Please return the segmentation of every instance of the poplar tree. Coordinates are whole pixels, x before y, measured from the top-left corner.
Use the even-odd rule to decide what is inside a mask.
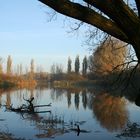
[[[34,70],[35,68],[34,63],[34,59],[31,59],[30,66],[30,79],[33,80],[34,78]]]
[[[77,55],[75,59],[75,73],[79,74],[80,64],[79,55]]]
[[[22,74],[22,63],[20,63],[19,69],[20,77]]]
[[[87,71],[88,65],[87,59],[86,55],[83,59],[82,68],[82,73],[84,77],[87,73]]]
[[[72,66],[71,68],[72,61],[70,57],[68,59],[68,65],[67,72],[70,73],[71,73]]]
[[[10,75],[12,74],[12,59],[10,55],[9,55],[7,59],[7,74]]]

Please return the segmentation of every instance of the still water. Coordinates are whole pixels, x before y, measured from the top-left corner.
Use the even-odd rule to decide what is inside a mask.
[[[26,140],[36,140],[40,139],[42,140],[46,139],[67,140],[86,140],[92,140],[94,139],[99,140],[106,139],[110,140],[129,139],[139,139],[138,134],[126,135],[122,134],[128,125],[135,124],[140,124],[140,108],[133,103],[129,101],[123,97],[118,97],[112,96],[106,93],[97,94],[93,92],[86,90],[73,90],[75,89],[69,90],[43,88],[45,89],[37,89],[27,90],[27,89],[11,91],[6,91],[0,94],[0,104],[10,106],[17,108],[23,104],[27,104],[23,98],[28,99],[32,97],[35,98],[33,102],[34,105],[45,105],[51,103],[51,107],[36,107],[35,111],[41,113],[35,113],[31,114],[25,113],[24,114],[13,112],[6,110],[4,106],[1,106],[0,111],[0,132],[5,132],[10,133],[16,138],[23,138]],[[42,114],[41,111],[51,111],[51,113],[47,112]],[[80,131],[77,130],[79,125]]]

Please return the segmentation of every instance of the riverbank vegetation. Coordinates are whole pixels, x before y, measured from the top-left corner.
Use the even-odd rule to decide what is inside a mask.
[[[81,60],[79,55],[75,56],[75,60],[73,63],[71,58],[69,55],[67,62],[67,70],[64,71],[64,66],[60,64],[52,64],[51,68],[50,69],[50,73],[42,71],[38,71],[34,70],[36,69],[34,60],[33,58],[30,62],[30,66],[26,68],[26,71],[23,71],[23,67],[22,64],[17,65],[17,68],[13,68],[13,62],[11,56],[9,55],[7,59],[7,64],[6,69],[4,72],[3,67],[3,60],[4,59],[0,58],[0,89],[4,89],[14,87],[23,88],[34,87],[37,85],[48,85],[48,84],[55,87],[63,87],[69,88],[73,86],[78,87],[87,87],[91,88],[94,84],[99,84],[103,87],[111,87],[112,85],[119,86],[125,88],[127,88],[129,84],[130,86],[134,88],[138,87],[138,82],[140,79],[139,66],[135,64],[132,60],[133,59],[130,54],[129,50],[125,47],[125,43],[119,41],[111,37],[109,37],[103,41],[89,57],[85,56],[81,63],[80,60]]]
[[[13,62],[11,56],[9,55],[7,59],[7,62],[6,69],[4,72],[3,67],[3,61],[1,57],[0,60],[0,88],[1,90],[10,88],[19,87],[17,88],[27,87],[34,86],[36,85],[36,81],[34,79],[34,62],[35,61],[31,60],[30,69],[30,71],[25,73],[22,72],[22,66],[21,64],[17,66],[17,70],[15,71],[13,71]]]
[[[84,58],[82,64],[82,69],[80,73],[79,70],[79,65],[80,67],[79,61],[79,57],[77,56],[75,60],[75,67],[73,71],[71,70],[72,68],[71,64],[72,62],[69,56],[68,61],[68,69],[66,74],[62,73],[62,71],[57,69],[62,68],[57,66],[53,66],[53,72],[50,77],[51,80],[54,84],[54,86],[61,87],[81,86],[81,87],[85,86],[86,87],[91,87],[95,85],[100,85],[104,88],[112,89],[113,88],[118,88],[122,90],[126,89],[127,88],[132,89],[139,90],[139,88],[140,72],[139,65],[136,64],[134,60],[135,55],[127,48],[125,43],[115,39],[111,37],[109,37],[103,41],[97,48],[93,53],[92,55],[87,58],[87,57]]]

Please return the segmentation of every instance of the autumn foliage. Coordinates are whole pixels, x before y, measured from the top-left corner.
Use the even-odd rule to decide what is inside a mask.
[[[113,71],[120,71],[122,69],[122,65],[125,61],[127,54],[127,48],[126,48],[124,43],[117,40],[115,39],[109,38],[106,40],[98,47],[90,58],[89,63],[89,67],[91,72],[97,74],[101,75],[105,75],[109,74]]]

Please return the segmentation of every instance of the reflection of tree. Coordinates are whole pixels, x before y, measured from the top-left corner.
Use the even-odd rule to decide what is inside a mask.
[[[57,100],[60,101],[62,100],[63,95],[65,92],[65,90],[61,89],[57,89],[53,88],[52,90],[51,88],[51,92],[50,96],[51,94],[51,99],[57,101]]]
[[[128,115],[125,107],[125,100],[123,98],[111,96],[108,94],[100,94],[96,96],[93,103],[93,111],[97,119],[98,120],[99,120],[101,125],[106,128],[110,131],[115,131],[123,128],[125,125],[127,121],[128,116],[126,115]]]
[[[79,101],[80,103],[79,97],[79,93],[75,93],[75,96],[74,100],[76,109],[79,110]]]
[[[15,92],[17,100],[18,99],[21,103],[23,99],[22,93],[22,90],[20,90],[22,89],[18,90]]]
[[[68,109],[71,105],[71,93],[69,92],[67,92],[67,99]]]
[[[83,106],[86,110],[87,104],[87,94],[85,90],[83,90],[82,93],[82,100]]]
[[[75,118],[71,118],[69,121],[66,117],[64,121],[64,115],[59,115],[59,116],[55,113],[54,115],[52,110],[52,114],[39,114],[35,113],[31,114],[27,113],[16,113],[20,115],[21,115],[26,122],[29,121],[31,125],[35,127],[35,130],[39,130],[37,134],[35,135],[38,139],[41,138],[50,138],[65,134],[65,133],[69,133],[73,132],[77,134],[77,128],[75,124],[78,124],[81,130],[80,133],[89,133],[89,131],[85,130],[82,129],[82,124],[84,124],[76,121]],[[77,109],[79,108],[79,106],[82,96],[80,95],[82,95],[79,89],[75,91],[71,92],[70,91],[66,92],[66,90],[62,89],[52,90],[51,88],[50,93],[51,98],[55,101],[62,99],[64,96],[66,100],[67,99],[69,107],[70,105],[70,104],[74,102]],[[15,95],[15,92],[11,92],[10,96],[8,97],[12,97],[12,101],[16,101],[14,100],[13,99],[13,95],[14,93],[14,97],[19,105],[26,102],[22,98],[29,99],[32,97],[35,97],[35,101],[38,101],[33,103],[36,103],[34,104],[40,103],[39,100],[45,96],[41,96],[47,92],[44,92],[40,89],[35,90],[31,89],[25,89],[23,90],[18,90]],[[83,99],[85,106],[87,106],[86,104],[88,96],[87,94],[86,96],[86,90],[85,90]],[[43,108],[37,108],[38,113]],[[14,104],[16,103],[14,102],[10,102]],[[4,98],[6,96],[5,94]],[[19,95],[20,94],[22,95]],[[48,111],[48,108],[47,109]]]
[[[27,120],[31,122],[35,125],[36,128],[40,130],[40,133],[36,134],[36,137],[39,138],[52,138],[56,136],[57,135],[61,135],[65,133],[66,133],[66,128],[64,126],[64,119],[61,117],[56,116],[56,114],[54,117],[51,113],[50,116],[48,113],[47,117],[43,118],[45,117],[39,116],[39,114],[26,114],[22,117],[27,121]]]
[[[0,92],[0,111],[1,109],[2,102],[1,97],[2,97]]]
[[[10,93],[9,91],[6,95],[6,106],[9,107],[10,107],[11,103],[11,98]]]
[[[56,92],[55,97],[57,98],[55,99],[61,101],[64,93],[66,92],[62,89],[57,89]]]
[[[71,88],[62,89],[71,93],[80,93],[82,90],[82,88],[73,87],[69,87]]]
[[[0,95],[0,106],[2,102],[1,99],[2,95],[1,97],[1,92]]]
[[[30,89],[30,98],[34,97],[34,89]]]
[[[50,92],[50,96],[52,100],[55,100],[55,95],[56,91],[53,87]]]
[[[64,116],[59,116],[55,114],[56,115],[50,114],[48,114],[47,117],[43,117],[38,114],[27,114],[23,115],[23,117],[27,122],[27,120],[31,122],[33,123],[31,124],[34,124],[36,128],[40,130],[38,134],[34,135],[38,138],[54,138],[59,135],[59,136],[64,134],[67,133],[74,132],[78,133],[78,132],[76,125],[76,124],[81,126],[82,125],[85,123],[86,123],[86,121],[82,121],[78,122],[74,120],[67,121],[67,123],[64,119]],[[82,129],[79,133],[81,132],[82,133],[89,133],[92,131],[84,130]]]

